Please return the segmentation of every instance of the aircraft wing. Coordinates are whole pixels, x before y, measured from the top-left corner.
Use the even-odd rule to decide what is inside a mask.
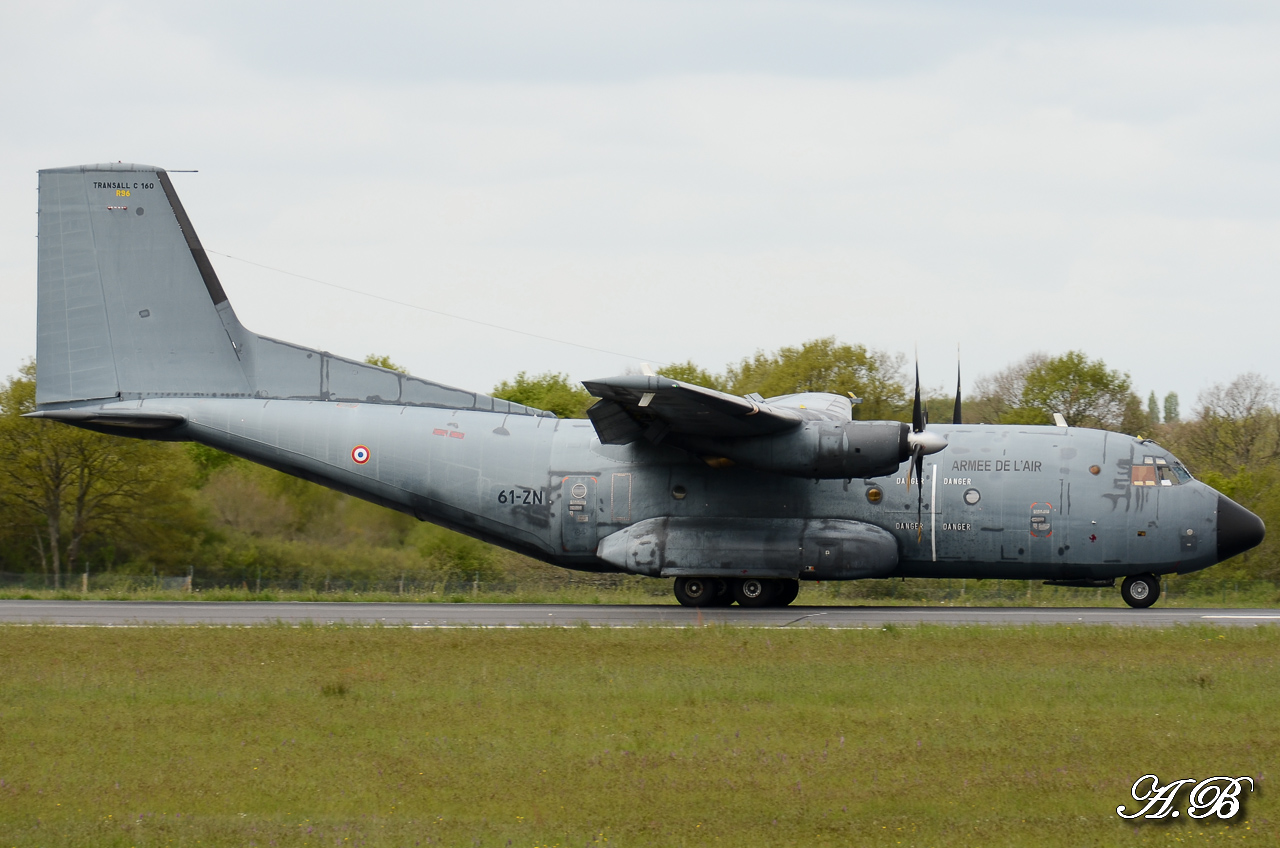
[[[796,427],[806,418],[798,411],[755,401],[659,376],[631,375],[583,382],[590,394],[602,399],[587,411],[603,444],[628,444],[642,437],[658,442],[668,434],[725,438],[760,436],[779,433]]]

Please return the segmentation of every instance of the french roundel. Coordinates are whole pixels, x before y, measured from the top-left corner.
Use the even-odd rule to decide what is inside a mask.
[[[369,448],[363,445],[358,445],[351,450],[351,459],[357,464],[366,464],[370,458],[370,452]]]

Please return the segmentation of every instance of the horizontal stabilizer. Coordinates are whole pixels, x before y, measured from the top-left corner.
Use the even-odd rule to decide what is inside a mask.
[[[171,429],[186,422],[185,416],[173,413],[145,412],[141,410],[110,410],[86,408],[42,410],[26,414],[22,417],[55,420],[78,425],[96,425],[104,427],[123,428],[131,430],[156,430]]]

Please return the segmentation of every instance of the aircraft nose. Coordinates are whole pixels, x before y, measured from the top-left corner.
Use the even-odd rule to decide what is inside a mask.
[[[1258,516],[1224,496],[1218,495],[1217,527],[1217,556],[1219,562],[1257,546],[1263,541],[1265,534],[1265,525]]]

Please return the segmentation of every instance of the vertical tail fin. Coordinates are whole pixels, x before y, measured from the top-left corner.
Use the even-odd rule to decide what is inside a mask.
[[[39,173],[39,250],[38,273],[37,403],[41,405],[73,401],[165,395],[200,396],[247,396],[253,394],[230,334],[239,324],[164,169],[132,164],[103,164],[44,170]]]

